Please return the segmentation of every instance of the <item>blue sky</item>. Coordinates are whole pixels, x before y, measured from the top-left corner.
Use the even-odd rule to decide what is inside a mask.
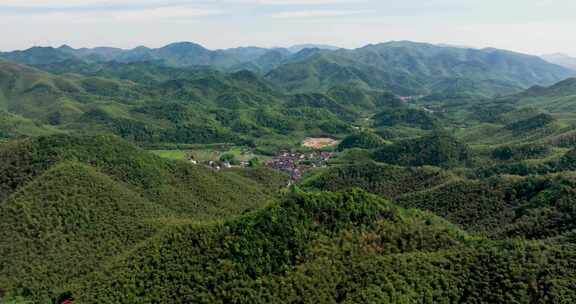
[[[572,0],[321,0],[68,0],[0,0],[1,50],[23,49],[33,45],[60,45],[66,43],[75,47],[112,46],[127,48],[143,45],[157,47],[175,41],[194,41],[213,49],[252,45],[265,47],[284,46],[301,43],[322,43],[351,48],[393,40],[408,40],[480,47],[497,47],[535,54],[562,52],[576,56],[576,42],[571,31],[576,28],[576,18],[572,17],[576,9],[576,1]]]

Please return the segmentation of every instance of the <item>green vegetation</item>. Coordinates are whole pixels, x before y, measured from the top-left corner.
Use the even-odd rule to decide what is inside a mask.
[[[373,162],[366,162],[339,166],[320,171],[309,177],[301,183],[301,187],[305,188],[318,189],[326,191],[336,191],[348,189],[360,188],[373,193],[378,194],[389,199],[393,199],[407,193],[423,191],[440,185],[452,179],[450,175],[440,169],[432,167],[409,168],[380,164]]]
[[[451,182],[431,190],[418,193],[408,194],[398,200],[400,205],[429,210],[448,219],[472,232],[478,232],[499,238],[520,236],[533,239],[541,239],[558,235],[569,232],[575,228],[572,223],[576,214],[574,210],[574,180],[572,176],[551,176],[549,177],[532,177],[520,179],[515,179],[507,177],[497,177],[483,181],[469,181],[465,180]]]
[[[418,127],[422,129],[429,130],[434,129],[439,127],[439,123],[433,115],[422,110],[410,109],[390,109],[379,113],[374,118],[376,126],[380,127],[383,126],[388,126],[406,125],[414,127]]]
[[[1,191],[0,202],[1,231],[0,236],[0,281],[3,287],[25,297],[54,296],[58,288],[103,266],[109,261],[131,250],[143,241],[152,237],[166,228],[180,223],[203,222],[237,216],[248,210],[265,206],[275,200],[273,185],[281,183],[270,173],[267,188],[258,182],[263,173],[241,174],[216,174],[202,167],[164,160],[111,136],[86,137],[52,136],[1,145],[0,151],[3,161],[0,170]]]
[[[551,148],[545,145],[541,145],[527,144],[528,145],[516,146],[504,146],[496,148],[492,152],[492,158],[499,160],[523,160],[537,158],[541,158],[545,157],[551,153]]]
[[[518,133],[526,132],[531,131],[535,129],[543,128],[548,126],[554,122],[554,118],[550,115],[544,114],[540,114],[536,116],[529,118],[525,120],[518,121],[506,126],[506,128]]]
[[[478,302],[543,302],[575,299],[570,284],[575,273],[560,265],[574,261],[574,247],[524,242],[488,243],[475,241],[437,217],[418,211],[400,209],[382,199],[357,191],[338,194],[324,193],[311,194],[301,193],[292,194],[282,202],[238,220],[207,227],[188,225],[173,228],[160,239],[153,239],[138,250],[109,266],[105,272],[97,272],[69,286],[80,302],[121,303],[146,302],[180,303],[181,299],[196,303],[250,302],[258,303],[302,301],[307,302],[409,302],[422,300],[432,303],[437,301]],[[537,276],[543,270],[545,275]]]
[[[391,145],[387,145],[374,152],[374,158],[375,160],[392,164],[411,166],[421,166],[425,165],[442,166],[450,166],[461,165],[467,161],[469,157],[469,151],[467,146],[456,139],[446,134],[441,133],[437,133],[432,135],[420,138],[399,141]]]
[[[337,84],[342,85],[354,85],[372,89],[389,90],[404,96],[434,93],[452,96],[485,96],[492,97],[499,94],[515,93],[536,84],[549,85],[574,75],[571,71],[550,64],[539,58],[495,49],[471,49],[447,47],[404,41],[399,41],[366,46],[355,50],[344,50],[330,51],[310,50],[302,52],[292,60],[271,71],[266,78],[291,91],[325,90]]]
[[[335,167],[321,171],[303,181],[300,186],[310,189],[336,191],[345,189],[358,188],[395,200],[402,206],[432,211],[472,233],[477,233],[500,239],[514,237],[521,237],[533,239],[544,239],[568,233],[576,228],[572,223],[576,214],[574,210],[574,192],[576,185],[573,174],[569,174],[522,178],[501,176],[483,180],[468,179],[451,175],[443,170],[433,167],[411,168],[397,167],[373,163],[365,163]]]
[[[355,49],[278,49],[246,48],[212,51],[192,43],[175,43],[162,48],[112,49],[37,48],[1,54],[0,81],[0,303],[49,303],[66,294],[82,303],[576,303],[576,83],[573,72],[531,56],[493,49],[466,49],[408,42],[392,42]],[[341,144],[316,151],[302,145],[304,139],[330,139]],[[209,167],[210,160],[239,166]],[[271,159],[281,171],[270,169]]]
[[[345,138],[338,146],[338,150],[342,151],[348,149],[356,148],[367,149],[374,149],[380,147],[386,143],[381,137],[376,134],[366,131],[360,131]]]
[[[183,160],[187,157],[187,153],[185,151],[177,150],[152,150],[151,152],[161,157],[169,159],[178,160]]]
[[[138,189],[139,193],[149,200],[161,204],[175,212],[203,219],[220,216],[254,207],[270,199],[255,183],[239,178],[226,178],[215,174],[201,166],[192,166],[184,162],[174,162],[162,159],[135,147],[126,142],[111,136],[82,137],[60,136],[50,136],[3,145],[0,151],[0,155],[4,161],[0,166],[1,201],[40,176],[47,170],[63,161],[77,161],[95,168],[116,180],[123,182],[133,190]],[[246,200],[239,199],[238,192],[241,188]]]
[[[218,143],[251,144],[258,139],[260,145],[275,145],[280,141],[300,140],[304,137],[322,134],[337,136],[347,132],[349,128],[345,122],[351,119],[353,110],[323,94],[299,95],[286,95],[276,92],[264,81],[250,72],[227,74],[218,72],[176,73],[173,77],[188,77],[183,79],[166,77],[160,77],[158,81],[150,80],[142,83],[131,81],[73,75],[54,75],[14,63],[0,62],[0,114],[6,117],[0,125],[0,137],[15,137],[23,135],[41,135],[65,132],[87,133],[91,134],[112,133],[142,145],[166,146],[170,144],[195,143],[201,144]],[[146,69],[138,64],[134,69]]]

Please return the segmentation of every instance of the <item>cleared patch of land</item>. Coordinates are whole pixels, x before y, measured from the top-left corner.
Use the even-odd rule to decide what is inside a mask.
[[[302,145],[305,147],[316,149],[320,149],[326,147],[330,147],[338,145],[338,141],[332,138],[307,138],[303,141]]]
[[[256,157],[264,161],[270,159],[270,157],[254,153],[252,150],[243,147],[229,146],[216,147],[209,146],[205,147],[197,147],[192,149],[178,150],[151,150],[151,152],[164,158],[179,160],[184,160],[191,156],[195,160],[200,162],[215,161],[219,161],[221,156],[224,154],[231,154],[235,156],[235,160],[240,161],[248,161]]]
[[[151,152],[159,156],[164,158],[178,160],[182,160],[186,158],[188,154],[184,151],[180,150],[152,150],[149,152]]]

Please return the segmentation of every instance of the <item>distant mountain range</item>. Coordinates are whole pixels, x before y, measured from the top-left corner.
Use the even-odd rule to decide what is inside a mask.
[[[403,95],[423,95],[447,90],[452,91],[452,83],[463,79],[470,82],[468,88],[472,90],[465,93],[489,96],[514,93],[533,85],[549,85],[576,74],[571,70],[549,63],[538,57],[496,49],[469,49],[440,46],[430,44],[402,41],[370,45],[358,49],[329,51],[307,49],[293,56],[292,59],[269,72],[265,77],[289,90],[301,90],[324,89],[335,83],[352,83],[362,87],[387,90]]]
[[[574,70],[576,70],[576,57],[572,57],[565,54],[560,53],[556,53],[556,54],[543,55],[542,58],[551,63],[552,63]]]
[[[126,63],[148,61],[159,61],[166,65],[175,67],[190,66],[209,66],[229,68],[247,62],[256,61],[262,57],[271,57],[275,54],[280,53],[279,61],[305,49],[336,50],[341,49],[331,45],[305,44],[296,45],[286,48],[279,48],[242,47],[220,50],[210,50],[198,44],[190,42],[176,42],[160,48],[150,48],[142,46],[131,49],[124,49],[109,47],[81,48],[76,49],[64,44],[58,48],[48,47],[33,47],[26,50],[9,52],[0,52],[0,57],[29,65],[46,64],[71,60],[81,60],[89,62],[102,62],[113,61]]]
[[[314,49],[331,50],[335,50],[342,49],[339,47],[330,45],[320,44],[298,44],[300,45],[295,45],[288,48],[288,50],[294,53],[297,53],[305,49]]]
[[[391,91],[399,95],[453,94],[455,90],[454,83],[458,83],[459,94],[479,95],[488,97],[516,93],[535,85],[549,85],[576,75],[576,71],[548,62],[539,57],[490,48],[478,49],[402,41],[397,41],[366,46],[358,49],[341,49],[333,46],[309,44],[283,48],[244,47],[219,50],[210,50],[193,42],[178,42],[159,48],[139,47],[127,50],[106,47],[74,49],[66,44],[58,48],[46,47],[34,47],[26,50],[0,53],[0,58],[58,72],[77,72],[78,66],[97,66],[104,63],[116,63],[121,64],[145,62],[172,68],[208,68],[228,72],[247,70],[254,72],[289,92],[303,92],[326,91],[335,85],[352,85],[367,89]]]

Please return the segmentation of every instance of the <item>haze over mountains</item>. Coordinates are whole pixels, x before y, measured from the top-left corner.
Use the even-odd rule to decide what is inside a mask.
[[[574,70],[576,70],[576,58],[561,53],[558,53],[554,54],[544,55],[541,57],[552,63]]]
[[[250,47],[220,50],[209,50],[195,43],[181,42],[154,49],[139,47],[129,50],[110,48],[76,49],[66,46],[57,48],[45,47],[36,47],[26,50],[0,53],[0,58],[28,65],[42,66],[66,62],[70,72],[74,72],[77,65],[97,65],[110,62],[123,63],[154,62],[163,66],[177,68],[195,68],[208,67],[226,71],[249,70],[260,74],[269,81],[290,92],[324,91],[335,85],[354,85],[368,89],[388,90],[403,95],[423,95],[451,90],[450,84],[455,78],[467,79],[470,93],[489,97],[517,92],[534,85],[549,85],[576,74],[574,71],[547,62],[538,57],[495,49],[472,49],[401,41],[366,46],[358,49],[350,50],[318,45],[303,45],[285,49],[280,48],[270,49]]]

